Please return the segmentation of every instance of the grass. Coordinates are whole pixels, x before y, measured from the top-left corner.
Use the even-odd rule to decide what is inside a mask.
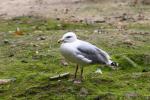
[[[128,28],[129,29],[141,31],[150,31],[149,26],[150,28],[150,23],[144,23],[146,24],[138,23],[131,23],[127,26]]]
[[[0,23],[0,79],[13,79],[14,81],[10,83],[4,85],[0,85],[0,100],[50,100],[57,99],[80,100],[94,99],[111,100],[117,100],[129,99],[133,100],[149,98],[150,86],[149,87],[150,77],[150,71],[149,64],[150,59],[149,50],[149,38],[150,40],[149,34],[145,35],[124,33],[124,32],[117,34],[116,35],[116,31],[107,31],[108,28],[113,28],[106,24],[100,24],[88,25],[81,23],[68,23],[54,20],[50,19],[44,19],[32,17],[20,17],[9,20],[1,20]],[[57,44],[57,41],[65,32],[75,30],[80,38],[90,42],[105,50],[110,53],[113,59],[119,63],[118,70],[112,70],[106,67],[100,66],[104,74],[101,75],[94,73],[98,67],[98,65],[94,65],[85,67],[84,72],[84,82],[80,84],[74,84],[69,80],[72,78],[74,71],[74,64],[69,63],[69,66],[65,67],[59,61],[64,58],[60,55],[59,48],[59,44]],[[65,72],[70,72],[71,76],[69,78],[58,80],[51,81],[49,77]],[[149,32],[148,26],[144,24],[140,25],[133,23],[135,24],[129,25],[128,30],[134,29],[136,31],[142,30]],[[22,30],[24,35],[19,36],[14,34],[17,26]],[[93,31],[103,26],[106,32],[102,33],[94,33]],[[132,45],[124,43],[125,36],[129,39],[133,40],[134,44]],[[39,39],[42,37],[46,38],[43,40]],[[9,43],[5,43],[6,39]]]

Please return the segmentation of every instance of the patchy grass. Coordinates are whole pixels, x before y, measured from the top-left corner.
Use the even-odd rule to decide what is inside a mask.
[[[28,17],[24,16],[22,17],[18,17],[14,18],[9,21],[5,20],[0,20],[1,23],[4,23],[0,25],[1,29],[0,27],[0,31],[5,32],[11,31],[15,29],[16,27],[20,27],[23,31],[27,32],[31,32],[37,30],[35,31],[39,30],[43,31],[56,30],[68,30],[83,29],[90,29],[97,28],[100,26],[98,25],[82,23],[69,23],[61,21],[54,20],[50,19],[46,19],[46,20],[42,18],[29,16]],[[101,24],[102,26],[106,26],[105,24]]]
[[[150,31],[149,26],[150,28],[150,23],[144,22],[146,23],[138,23],[134,22],[136,23],[128,23],[130,24],[126,27],[129,29],[140,31]]]
[[[149,86],[150,78],[150,59],[149,34],[145,35],[137,34],[132,34],[107,30],[110,29],[110,26],[106,24],[101,25],[105,26],[102,33],[94,33],[94,30],[100,28],[100,24],[92,25],[88,25],[80,23],[71,23],[61,22],[50,19],[44,19],[32,17],[19,17],[9,20],[0,20],[0,31],[0,79],[14,79],[15,81],[4,85],[0,85],[0,100],[12,100],[10,99],[19,100],[31,99],[34,100],[65,99],[72,100],[79,99],[77,100],[98,99],[106,100],[127,99],[141,99],[148,98],[150,90],[150,84]],[[99,66],[95,65],[85,67],[84,78],[84,82],[80,84],[74,84],[70,80],[74,72],[74,64],[70,64],[66,67],[61,65],[60,61],[62,58],[59,51],[59,44],[57,44],[57,40],[66,32],[71,30],[76,30],[80,38],[90,42],[105,50],[110,53],[113,59],[119,63],[119,66],[117,70],[112,70],[106,67],[101,67],[103,74],[101,75],[94,73]],[[70,71],[71,75],[69,78],[53,81],[48,78],[58,74]],[[129,26],[128,29],[145,30],[150,33],[148,26],[143,23],[142,25]],[[14,34],[17,26],[22,30],[24,35],[19,36]],[[123,42],[127,39],[130,39],[135,43],[131,45]],[[41,37],[45,37],[42,41]],[[5,42],[7,39],[8,43]]]

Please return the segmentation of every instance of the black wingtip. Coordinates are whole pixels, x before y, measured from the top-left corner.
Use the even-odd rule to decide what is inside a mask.
[[[112,61],[111,66],[116,66],[117,68],[118,64],[117,62],[113,62]]]

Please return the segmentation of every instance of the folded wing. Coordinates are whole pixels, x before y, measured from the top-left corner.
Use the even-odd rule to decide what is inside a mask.
[[[110,56],[104,51],[91,44],[87,42],[82,42],[77,48],[77,55],[79,56],[81,60],[85,59],[91,61],[90,63],[94,63],[107,64],[110,58]]]

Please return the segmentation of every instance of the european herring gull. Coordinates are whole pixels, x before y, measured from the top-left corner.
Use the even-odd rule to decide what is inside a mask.
[[[103,64],[113,68],[115,66],[117,66],[117,63],[112,61],[110,57],[106,52],[99,48],[94,45],[93,45],[88,42],[81,40],[77,39],[77,37],[75,33],[73,32],[67,32],[67,33],[63,35],[63,37],[57,42],[62,43],[60,47],[60,51],[61,53],[65,58],[65,59],[69,60],[69,61],[77,64],[75,72],[74,79],[76,79],[76,76],[78,69],[79,64],[81,67],[81,73],[80,78],[82,79],[83,70],[83,66],[84,66],[88,64]]]

